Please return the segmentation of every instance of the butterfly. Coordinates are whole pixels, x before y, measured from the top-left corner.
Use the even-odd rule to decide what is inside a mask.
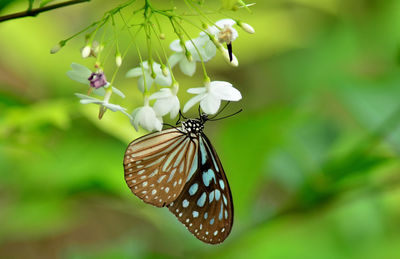
[[[197,238],[205,243],[216,244],[223,242],[231,232],[233,221],[233,203],[230,188],[221,162],[212,144],[203,131],[205,122],[211,120],[205,113],[201,114],[199,109],[199,119],[185,119],[178,128],[180,118],[178,121],[177,126],[140,137],[129,144],[124,157],[124,170],[126,183],[133,193],[146,203],[159,207],[167,207],[188,230]]]

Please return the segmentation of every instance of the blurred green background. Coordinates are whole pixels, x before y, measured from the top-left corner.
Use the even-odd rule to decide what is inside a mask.
[[[237,68],[228,67],[219,55],[207,66],[212,79],[232,82],[243,93],[244,99],[230,107],[230,113],[242,107],[243,112],[235,117],[206,124],[206,132],[214,144],[224,165],[232,190],[235,209],[235,220],[232,234],[223,244],[215,246],[206,245],[196,239],[165,209],[159,209],[145,204],[132,194],[124,182],[122,160],[127,143],[144,133],[136,133],[122,114],[107,112],[102,121],[97,120],[97,107],[80,105],[73,92],[87,92],[85,87],[70,80],[65,74],[71,62],[90,64],[81,60],[79,51],[84,44],[82,37],[73,41],[54,56],[48,52],[53,45],[97,19],[118,1],[94,0],[88,4],[61,9],[30,18],[0,23],[0,258],[7,258],[244,258],[400,258],[400,73],[399,68],[400,0],[258,0],[251,15],[243,10],[234,15],[254,26],[257,34],[247,35],[242,32],[233,47],[241,65]],[[135,80],[125,78],[122,73],[115,84],[128,95],[122,104],[131,110],[141,103]],[[202,76],[188,78],[177,72],[183,89],[200,85]],[[123,71],[138,65],[138,60],[133,51],[123,65]],[[23,10],[26,2],[8,5],[0,14]],[[174,37],[167,30],[167,45]],[[190,97],[182,92],[184,101]]]

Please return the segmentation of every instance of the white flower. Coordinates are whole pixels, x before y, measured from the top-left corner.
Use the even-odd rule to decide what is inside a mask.
[[[120,111],[121,112],[126,115],[131,119],[132,119],[131,115],[130,114],[126,112],[126,108],[120,106],[115,104],[109,103],[109,100],[111,96],[111,92],[109,92],[105,94],[104,100],[102,100],[85,95],[77,93],[74,94],[79,98],[80,98],[80,103],[83,104],[89,104],[91,103],[99,105],[101,107],[99,116],[101,119],[102,114],[104,114],[106,108],[114,112]],[[104,110],[102,109],[105,108]]]
[[[193,58],[191,62],[187,60],[184,50],[180,44],[180,39],[173,41],[170,45],[171,50],[177,52],[170,56],[169,61],[172,67],[179,63],[180,68],[183,73],[189,76],[193,76],[195,72],[196,68],[196,62],[202,61],[199,55],[199,51],[204,62],[206,62],[215,56],[216,49],[214,45],[208,40],[208,36],[204,37],[205,36],[201,36],[191,40],[186,41],[185,44],[186,49],[190,52]],[[195,45],[198,49],[196,51]]]
[[[193,94],[198,94],[189,100],[185,105],[183,111],[184,113],[188,110],[198,102],[200,102],[200,105],[203,111],[208,114],[215,114],[219,109],[222,100],[231,101],[237,101],[242,98],[241,93],[228,82],[222,81],[214,81],[210,82],[207,82],[204,87],[195,88],[191,88],[186,92]]]
[[[156,131],[161,131],[163,122],[161,117],[157,116],[157,115],[153,108],[149,106],[149,103],[147,98],[146,97],[144,106],[138,108],[133,111],[131,117],[131,123],[138,132],[139,126],[140,126],[149,131],[158,130]]]
[[[149,90],[153,83],[154,82],[159,85],[162,86],[170,86],[172,83],[171,75],[169,73],[166,77],[163,73],[160,64],[153,62],[153,70],[156,75],[155,79],[153,79],[151,75],[152,71],[150,67],[149,66],[148,61],[145,61],[141,64],[143,64],[143,69],[142,71],[142,67],[140,66],[132,69],[127,72],[126,77],[139,77],[138,82],[139,91],[144,92],[144,77],[146,81],[147,90]],[[143,72],[144,69],[144,75]]]
[[[231,27],[237,23],[234,20],[230,19],[223,19],[218,21],[217,21],[214,26],[209,27],[207,30],[210,34],[214,35],[218,40],[221,43],[231,44],[238,37],[238,33],[236,29]]]
[[[180,104],[179,100],[177,96],[178,86],[176,84],[172,89],[172,90],[168,88],[163,88],[159,91],[151,95],[149,99],[151,100],[156,99],[156,101],[153,107],[155,111],[158,116],[164,116],[170,113],[170,117],[171,119],[175,118],[178,114],[180,109]]]
[[[69,78],[73,80],[83,84],[90,85],[91,81],[89,79],[93,74],[95,72],[93,72],[88,68],[82,65],[76,63],[72,63],[71,66],[72,70],[68,71],[66,73]],[[107,82],[108,83],[103,86],[93,90],[94,93],[103,97],[105,93],[105,89],[109,87],[111,85]],[[118,89],[114,87],[112,87],[112,91],[118,95],[123,98],[125,98],[125,95]]]

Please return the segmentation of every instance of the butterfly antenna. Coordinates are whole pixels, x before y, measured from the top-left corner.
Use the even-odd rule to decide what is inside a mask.
[[[233,116],[243,111],[243,109],[240,109],[240,110],[234,113],[227,116],[216,119],[211,119],[208,121],[216,121],[228,118]]]
[[[198,114],[200,118],[202,114],[201,113],[201,108],[199,104],[198,109]]]
[[[187,119],[182,113],[180,109],[179,111],[179,117],[176,123],[177,126],[180,122],[181,120],[181,118],[186,119]]]
[[[228,101],[218,113],[208,120],[211,120],[215,118],[224,111],[224,110],[230,103],[230,101]]]

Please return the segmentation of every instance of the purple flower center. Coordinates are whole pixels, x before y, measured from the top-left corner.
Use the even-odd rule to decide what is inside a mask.
[[[108,83],[105,76],[103,72],[99,73],[92,73],[88,79],[90,82],[90,86],[96,89],[100,88],[101,87],[106,86]]]

